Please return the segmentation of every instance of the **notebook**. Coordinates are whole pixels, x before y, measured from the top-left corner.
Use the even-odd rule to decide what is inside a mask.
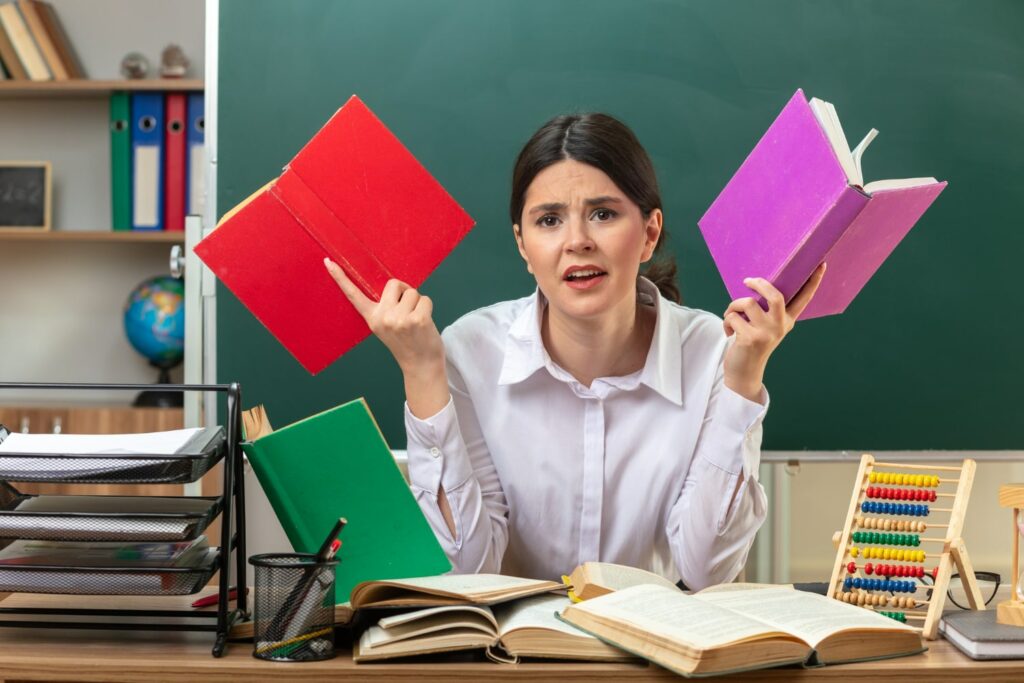
[[[283,173],[226,214],[216,229],[195,247],[195,253],[310,373],[316,374],[370,334],[367,325],[323,267],[324,257],[330,257],[367,296],[378,301],[385,284],[392,277],[418,288],[473,226],[473,220],[359,98],[353,96],[295,156]]]
[[[939,631],[945,638],[962,652],[973,659],[979,660],[990,659],[1024,659],[1024,628],[1001,624],[996,621],[997,612],[994,608],[978,611],[970,610],[946,612],[939,623]]]
[[[362,581],[431,576],[449,571],[452,566],[417,504],[364,400],[359,398],[241,444],[295,552],[316,552],[340,516],[348,521],[340,537],[342,544],[337,556],[335,595],[346,600],[354,586]]]

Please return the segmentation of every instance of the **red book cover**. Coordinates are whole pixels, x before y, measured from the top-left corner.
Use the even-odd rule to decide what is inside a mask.
[[[353,96],[298,153],[281,175],[226,214],[216,229],[195,247],[195,253],[310,373],[316,374],[369,335],[369,329],[324,268],[323,259],[330,256],[371,299],[378,300],[385,284],[392,277],[418,288],[474,225],[473,220],[359,98]]]
[[[184,231],[186,135],[185,127],[186,113],[186,94],[181,92],[172,92],[165,95],[165,115],[166,119],[165,140],[164,205],[164,229],[171,231]]]

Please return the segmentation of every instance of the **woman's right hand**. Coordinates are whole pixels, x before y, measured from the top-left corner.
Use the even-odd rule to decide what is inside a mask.
[[[371,330],[389,350],[402,370],[405,381],[407,399],[410,409],[416,417],[423,419],[439,412],[449,401],[443,341],[432,319],[432,303],[429,297],[420,295],[417,290],[396,279],[389,280],[381,294],[380,301],[376,302],[369,298],[349,279],[341,268],[328,258],[324,258],[324,263],[329,273],[344,294],[364,319]]]

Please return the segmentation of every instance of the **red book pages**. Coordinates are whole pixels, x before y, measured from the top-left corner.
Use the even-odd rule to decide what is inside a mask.
[[[354,95],[297,154],[279,176],[226,215],[216,230],[194,248],[197,255],[309,372],[316,374],[369,335],[368,328],[323,267],[324,256],[333,259],[366,294],[377,301],[388,279],[395,278],[417,288],[469,231],[475,222],[362,102]]]
[[[184,231],[185,198],[186,116],[186,94],[181,92],[172,92],[165,95],[165,109],[166,125],[165,134],[164,213],[164,230]]]

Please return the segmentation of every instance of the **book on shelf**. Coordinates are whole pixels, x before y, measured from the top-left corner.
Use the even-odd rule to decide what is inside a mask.
[[[32,35],[40,53],[55,81],[67,81],[70,76],[59,54],[55,43],[44,23],[42,5],[38,0],[17,0],[17,4],[25,23]]]
[[[6,75],[9,80],[28,80],[29,78],[5,29],[4,29],[2,20],[0,20],[0,58],[6,71]]]
[[[1001,659],[1024,659],[1024,628],[997,623],[997,610],[993,609],[977,610],[946,611],[939,622],[939,632],[960,651],[975,660]]]
[[[799,291],[820,263],[826,262],[827,268],[816,295],[800,316],[800,320],[842,313],[947,185],[929,177],[864,182],[861,158],[878,131],[873,128],[854,149],[850,148],[833,105],[815,98],[809,102],[799,88],[698,222],[700,229],[731,298],[755,296],[764,308],[764,299],[742,284],[745,277],[761,277],[770,281],[789,302]]]
[[[369,327],[323,266],[325,257],[335,261],[366,296],[378,301],[386,282],[393,278],[418,288],[473,226],[473,220],[358,97],[352,96],[292,159],[280,175],[226,213],[215,230],[194,248],[197,255],[309,373],[316,374],[369,335]]]
[[[17,4],[13,3],[0,4],[0,27],[6,34],[13,47],[17,57],[29,80],[36,81],[47,81],[52,80],[53,76]]]
[[[86,75],[81,63],[54,8],[51,3],[38,0],[32,0],[43,25],[44,29],[57,52],[58,58],[67,74],[69,79],[85,79]]]
[[[715,675],[785,665],[814,666],[904,656],[925,651],[919,631],[874,612],[818,595],[786,588],[769,586],[742,590],[706,590],[690,595],[663,586],[646,584],[634,586],[565,607],[559,615],[566,622],[609,643],[685,676]]]
[[[554,615],[570,603],[565,595],[535,595],[491,606],[475,604],[433,607],[383,617],[364,631],[353,649],[353,661],[359,663],[452,651],[483,649],[491,659],[501,662],[516,662],[522,657],[570,659],[593,661],[629,661],[636,657],[558,620]]]

